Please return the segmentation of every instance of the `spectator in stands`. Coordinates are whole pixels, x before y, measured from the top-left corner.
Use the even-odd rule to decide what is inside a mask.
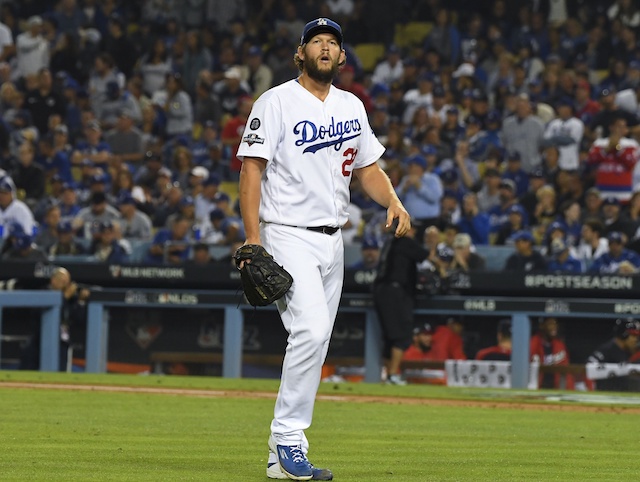
[[[55,204],[50,205],[45,214],[43,221],[39,226],[35,237],[34,242],[46,252],[52,244],[53,245],[57,240],[57,227],[61,219],[61,212],[59,206]]]
[[[464,325],[461,319],[456,317],[448,317],[443,324],[436,327],[433,335],[432,344],[433,359],[443,361],[450,359],[457,360],[466,360],[467,358],[464,349],[463,333],[464,329]]]
[[[194,166],[191,150],[187,147],[182,145],[178,145],[173,149],[172,164],[173,181],[176,182],[181,186],[188,186],[191,173]]]
[[[544,125],[541,119],[532,113],[531,100],[527,94],[522,94],[518,97],[515,115],[505,119],[502,128],[502,134],[505,149],[509,152],[519,152],[522,159],[522,169],[528,173],[541,165],[542,161],[540,154],[540,147],[542,143],[544,132]]]
[[[195,196],[195,214],[198,219],[208,219],[211,211],[216,208],[215,197],[218,191],[220,183],[220,179],[216,175],[210,174],[209,177],[202,182],[202,186],[203,188],[201,193]]]
[[[163,169],[166,171],[169,169],[164,168],[162,164],[162,160],[160,154],[151,150],[147,150],[144,155],[144,165],[137,169],[134,176],[134,181],[136,185],[139,185],[151,191],[155,189],[159,177]],[[165,173],[170,180],[172,175],[170,171]]]
[[[485,269],[485,259],[471,249],[474,249],[470,235],[463,233],[457,233],[453,241],[454,259],[450,266],[451,272],[458,272],[481,271]]]
[[[131,111],[127,109],[122,109],[119,113],[118,117],[113,129],[105,134],[105,141],[109,146],[112,153],[112,157],[118,164],[125,163],[137,167],[141,165],[144,157],[145,147],[143,140],[143,134],[134,124],[135,122]]]
[[[433,344],[433,337],[434,331],[430,323],[426,323],[413,329],[413,342],[404,352],[402,360],[416,361],[429,360],[434,360],[432,348]]]
[[[510,179],[502,179],[499,183],[499,204],[495,206],[488,211],[489,217],[490,231],[493,233],[497,233],[502,226],[508,221],[510,207],[517,203],[516,192],[516,186],[514,181]]]
[[[160,229],[156,234],[149,249],[146,259],[149,264],[161,264],[165,263],[172,264],[182,264],[189,258],[190,248],[190,224],[188,220],[182,216],[178,216],[169,228]]]
[[[211,255],[210,249],[208,244],[204,243],[196,243],[193,247],[193,256],[191,260],[190,259],[191,264],[199,266],[209,266],[214,263],[216,263],[216,261]]]
[[[37,202],[45,193],[45,175],[42,166],[34,163],[35,155],[35,148],[31,142],[25,141],[20,146],[18,152],[19,163],[11,173],[11,176],[15,183],[17,189],[21,191],[27,204],[33,207]]]
[[[205,236],[206,241],[211,244],[230,245],[234,243],[245,239],[244,228],[240,219],[233,216],[227,216],[222,209],[215,207],[209,214],[210,227]]]
[[[607,238],[603,237],[604,231],[604,224],[597,218],[590,218],[585,220],[582,226],[580,239],[576,250],[577,258],[589,267],[593,261],[609,251],[608,242]]]
[[[615,100],[615,95],[616,91],[615,87],[606,86],[600,90],[598,99],[601,108],[593,117],[588,126],[587,135],[589,139],[597,142],[612,136],[616,141],[627,135],[627,128],[631,128],[635,130],[638,125],[638,119],[636,115],[627,112],[616,105]],[[618,132],[611,132],[617,128]],[[611,145],[615,146],[616,142]]]
[[[37,127],[39,133],[42,137],[49,131],[48,122],[50,116],[56,114],[63,118],[66,116],[66,107],[64,99],[61,94],[53,90],[53,82],[51,74],[48,68],[42,67],[37,74],[37,89],[27,93],[25,105],[33,120],[33,124]]]
[[[503,319],[498,322],[497,333],[497,344],[478,351],[475,358],[476,360],[495,361],[511,361],[512,345],[512,328],[510,319]]]
[[[102,221],[94,225],[94,232],[93,239],[89,251],[95,261],[104,262],[110,264],[118,264],[127,262],[130,258],[122,244],[118,241],[114,224],[112,221]]]
[[[372,100],[363,84],[355,81],[355,68],[347,63],[342,68],[339,73],[338,80],[336,87],[352,93],[362,101],[365,107],[365,110],[370,114],[373,110],[373,104]]]
[[[626,363],[636,350],[640,339],[640,323],[632,318],[621,318],[615,320],[613,330],[614,337],[609,340],[598,347],[587,359],[587,363],[604,364],[622,364]],[[599,391],[629,391],[632,381],[629,376],[609,376],[595,381],[595,388]]]
[[[402,179],[396,189],[399,197],[416,225],[417,235],[421,238],[425,229],[429,226],[437,223],[440,215],[440,203],[443,193],[442,184],[438,175],[432,172],[435,166],[427,164],[427,160],[422,155],[415,155],[408,158],[405,162],[407,166],[407,173]]]
[[[589,270],[590,273],[611,274],[633,274],[637,272],[640,267],[640,255],[625,248],[625,236],[622,232],[612,231],[607,236],[609,247],[609,251],[601,256],[594,260]]]
[[[582,263],[571,255],[569,247],[562,238],[558,238],[551,241],[550,252],[550,258],[547,264],[547,269],[549,272],[560,273],[581,273],[584,269]]]
[[[587,219],[598,219],[602,220],[602,213],[601,209],[603,201],[600,191],[595,187],[590,187],[585,193],[583,209],[582,208],[581,217],[583,222]]]
[[[539,189],[536,193],[537,203],[534,212],[534,216],[530,224],[539,226],[542,230],[546,230],[546,227],[556,219],[557,215],[557,210],[556,201],[557,199],[555,187],[547,184]]]
[[[574,117],[573,99],[564,96],[557,104],[558,117],[550,122],[546,128],[544,136],[546,144],[554,145],[558,147],[559,153],[559,165],[562,170],[577,170],[580,166],[580,146],[584,132],[584,123],[578,118]]]
[[[221,133],[221,139],[223,146],[230,151],[230,174],[233,180],[238,180],[240,169],[242,164],[237,157],[238,148],[241,141],[241,137],[243,133],[254,103],[253,99],[248,96],[242,96],[238,101],[237,115],[232,116],[225,125]]]
[[[260,95],[273,86],[273,73],[270,67],[263,62],[263,52],[261,46],[253,45],[247,51],[245,61],[245,65],[241,66],[243,80],[245,80],[251,89],[254,99],[257,99]]]
[[[47,249],[46,254],[54,260],[56,256],[63,255],[81,255],[86,253],[86,250],[83,245],[74,239],[74,231],[72,223],[69,221],[62,221],[58,223],[56,230],[56,241]]]
[[[211,69],[213,60],[210,52],[203,44],[201,33],[197,30],[191,30],[186,33],[184,53],[182,59],[182,67],[183,85],[185,90],[188,94],[193,96],[195,92],[196,86],[200,72]]]
[[[488,168],[485,172],[480,189],[477,195],[479,212],[489,213],[489,211],[501,203],[500,188],[501,180],[499,171],[494,168]]]
[[[494,244],[498,246],[502,246],[507,244],[511,244],[515,241],[512,238],[515,233],[528,228],[526,221],[526,214],[523,207],[519,204],[513,204],[508,211],[508,220],[500,228],[497,233]]]
[[[74,226],[77,230],[84,228],[84,237],[89,239],[92,226],[103,222],[114,221],[120,218],[120,213],[112,206],[108,204],[106,196],[104,192],[94,192],[89,199],[90,205],[80,210],[73,221]]]
[[[29,234],[34,233],[35,221],[32,212],[25,203],[17,198],[16,187],[11,177],[5,175],[0,177],[0,226],[4,226],[3,236],[6,238],[10,231],[6,228],[12,223],[19,225],[22,232]]]
[[[182,75],[176,71],[168,75],[166,84],[167,96],[166,104],[163,106],[166,117],[166,135],[169,140],[181,135],[191,137],[193,126],[193,109],[189,95],[184,91]]]
[[[402,81],[403,73],[404,70],[399,46],[392,44],[387,47],[385,59],[378,63],[374,69],[371,79],[371,85],[384,84],[388,86],[397,81]]]
[[[47,261],[47,256],[34,242],[34,238],[31,234],[22,233],[15,236],[11,249],[2,256],[2,260],[7,261],[27,261],[34,262],[41,261],[39,262]]]
[[[602,202],[602,217],[605,227],[605,234],[608,234],[612,232],[621,232],[630,240],[635,234],[634,225],[622,210],[620,201],[615,197],[607,197]]]
[[[120,115],[123,113],[132,119],[133,123],[140,123],[142,120],[142,114],[141,109],[136,99],[130,92],[125,89],[120,87],[118,81],[113,80],[106,83],[106,96],[101,106],[100,110],[96,115],[104,130],[110,130],[116,128]]]
[[[85,140],[78,141],[72,154],[71,158],[73,165],[80,165],[87,160],[94,165],[100,166],[106,169],[106,166],[111,156],[111,147],[107,142],[102,140],[102,129],[98,120],[90,120],[87,124],[83,131]]]
[[[373,236],[365,236],[361,244],[361,259],[350,265],[348,269],[355,270],[374,270],[378,267],[380,256],[380,246],[377,238]]]
[[[464,195],[462,203],[462,210],[460,218],[457,224],[461,233],[465,233],[469,235],[474,244],[479,245],[485,245],[489,244],[489,215],[479,209],[477,196],[474,192],[470,192]]]
[[[623,117],[617,116],[610,121],[608,136],[596,139],[589,151],[587,162],[590,169],[595,172],[595,184],[605,197],[615,196],[620,200],[628,200],[631,196],[633,189],[633,172],[639,157],[640,147],[636,140],[626,137],[628,133],[627,121]]]
[[[546,271],[546,262],[543,256],[533,248],[534,237],[528,230],[521,230],[513,235],[512,239],[514,240],[516,251],[508,257],[504,269],[506,271],[529,272],[541,272]]]
[[[149,216],[137,209],[136,202],[132,195],[125,192],[120,197],[118,205],[121,214],[120,225],[123,238],[145,241],[151,240],[152,236],[152,223]]]
[[[558,335],[558,322],[556,317],[539,317],[537,329],[531,338],[530,343],[530,347],[531,361],[540,364],[540,366],[567,366],[570,362],[569,354],[566,346],[564,342]],[[564,377],[559,373],[553,373],[547,372],[539,374],[539,388],[548,389],[557,389],[561,388],[574,389],[574,375],[568,374]],[[562,383],[563,378],[566,381]]]
[[[16,37],[16,58],[17,62],[16,69],[16,78],[24,77],[38,73],[41,69],[46,68],[49,62],[49,46],[47,41],[42,35],[42,26],[43,22],[41,16],[33,15],[26,21],[27,30]]]
[[[177,209],[167,217],[164,226],[170,228],[178,217],[184,217],[189,223],[190,229],[204,229],[203,222],[207,220],[196,218],[195,211],[195,206],[193,196],[186,195],[178,200]]]
[[[408,233],[403,237],[397,238],[388,236],[382,249],[383,254],[380,259],[373,288],[375,306],[382,329],[385,345],[384,355],[387,360],[387,383],[398,385],[405,385],[406,381],[402,378],[400,366],[404,352],[411,345],[412,339],[413,316],[417,279],[417,264],[429,257],[429,251],[422,246],[416,239],[416,228],[413,223]]]
[[[94,68],[91,74],[88,85],[88,90],[90,98],[91,109],[96,113],[96,117],[100,117],[104,104],[107,100],[107,83],[115,81],[120,85],[120,77],[115,65],[113,58],[109,53],[101,52],[95,57],[94,64]]]
[[[529,176],[522,168],[521,155],[517,152],[507,153],[506,158],[506,167],[502,175],[503,179],[510,179],[515,183],[516,189],[516,197],[520,198],[526,194],[529,188]]]

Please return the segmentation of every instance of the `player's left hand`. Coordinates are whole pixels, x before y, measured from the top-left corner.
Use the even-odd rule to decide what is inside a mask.
[[[394,220],[398,219],[397,227],[394,234],[397,238],[404,236],[409,230],[411,226],[410,217],[408,213],[400,201],[396,201],[390,205],[387,210],[387,214],[386,227],[391,226]]]

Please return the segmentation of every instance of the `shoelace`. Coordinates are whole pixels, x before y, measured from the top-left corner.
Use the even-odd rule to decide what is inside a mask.
[[[292,446],[290,449],[292,457],[294,463],[308,463],[306,458],[304,454],[301,449],[301,446]]]

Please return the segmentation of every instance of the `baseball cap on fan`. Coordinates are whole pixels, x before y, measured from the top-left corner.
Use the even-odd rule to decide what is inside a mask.
[[[342,30],[339,24],[328,18],[318,18],[307,23],[304,28],[301,36],[300,45],[304,45],[306,43],[314,36],[320,33],[330,33],[336,36],[340,45],[342,46],[343,38]]]

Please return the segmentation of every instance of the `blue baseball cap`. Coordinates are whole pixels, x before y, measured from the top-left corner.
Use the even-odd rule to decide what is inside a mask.
[[[603,206],[610,205],[620,206],[620,202],[618,198],[611,196],[606,198],[605,198],[603,202]]]
[[[213,199],[215,203],[222,202],[230,202],[230,197],[227,193],[220,191],[219,191],[215,194]]]
[[[14,192],[16,188],[14,183],[11,177],[7,176],[4,176],[0,178],[0,192]]]
[[[118,205],[136,205],[135,200],[131,194],[127,192],[126,192],[119,196],[118,203]]]
[[[312,37],[320,33],[330,33],[336,36],[340,45],[343,43],[343,37],[342,30],[339,24],[332,20],[327,18],[318,18],[307,23],[304,28],[301,36],[300,45],[306,44]]]
[[[208,178],[203,181],[203,186],[216,185],[216,186],[220,184],[220,178],[215,174],[210,174]]]
[[[444,245],[440,247],[439,247],[437,251],[437,255],[439,259],[446,262],[450,262],[454,260],[455,254],[454,250],[448,246]]]
[[[524,216],[525,212],[524,208],[522,205],[518,204],[514,204],[509,208],[508,213],[511,214],[518,214],[522,216]]]
[[[27,248],[31,245],[33,241],[33,237],[25,233],[22,233],[15,236],[13,244],[17,249],[22,250]]]
[[[428,168],[427,167],[427,161],[423,156],[417,155],[413,155],[406,160],[406,164],[408,165],[415,164],[419,165],[424,169]]]
[[[69,221],[62,221],[57,224],[57,231],[59,234],[62,233],[69,233],[73,232],[73,227],[71,222]]]
[[[448,169],[441,172],[440,175],[442,182],[447,184],[450,183],[457,181],[458,177],[457,171],[456,170],[452,168],[453,169]]]
[[[532,233],[526,230],[520,230],[513,235],[512,239],[515,241],[526,241],[533,242],[534,240]]]
[[[226,216],[223,210],[222,210],[218,208],[214,208],[209,214],[209,217],[211,221],[216,220],[221,220],[225,218]]]
[[[181,199],[180,204],[182,206],[193,206],[195,203],[194,198],[191,196],[186,196]]]
[[[429,144],[426,144],[421,147],[421,151],[424,156],[435,155],[437,154],[437,150],[433,145]]]
[[[379,244],[377,240],[374,236],[365,236],[362,241],[361,248],[362,249],[379,249]]]
[[[623,243],[624,241],[622,233],[617,231],[612,231],[614,232],[610,232],[607,236],[607,238],[610,243],[612,242]]]

